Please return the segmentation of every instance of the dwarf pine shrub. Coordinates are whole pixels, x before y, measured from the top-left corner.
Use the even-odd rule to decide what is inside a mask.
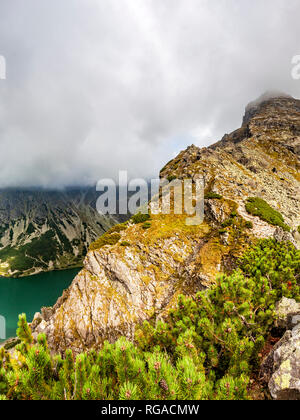
[[[121,238],[120,234],[116,233],[107,233],[103,235],[98,239],[92,243],[91,244],[89,248],[90,251],[94,251],[100,249],[105,246],[108,245],[112,246],[113,245],[117,244],[120,240]]]
[[[119,400],[161,400],[184,399],[215,400],[248,399],[249,378],[258,368],[260,360],[259,354],[275,320],[274,308],[277,301],[283,296],[300,300],[299,290],[300,254],[291,244],[277,243],[272,240],[262,240],[250,248],[240,260],[236,271],[229,275],[220,276],[212,289],[197,294],[194,298],[180,296],[177,307],[171,310],[165,322],[147,322],[136,332],[136,343],[130,343],[123,337],[113,344],[105,342],[100,351],[91,350],[79,355],[75,358],[71,350],[67,351],[64,357],[50,355],[45,336],[40,334],[35,345],[25,315],[20,316],[17,333],[21,343],[16,348],[16,354],[13,358],[4,348],[0,348],[0,400],[10,399],[35,400]]]

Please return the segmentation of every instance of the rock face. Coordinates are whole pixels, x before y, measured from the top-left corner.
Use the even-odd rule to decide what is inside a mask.
[[[271,352],[263,362],[261,372],[264,379],[269,385],[270,392],[273,398],[277,400],[300,400],[300,305],[294,300],[283,298],[279,303],[276,308],[277,315],[279,320],[279,326],[289,328],[292,330],[287,330],[283,337],[274,347]]]
[[[296,327],[295,327],[292,332],[287,332],[283,342],[277,349],[274,354],[274,366],[275,372],[272,376],[269,385],[270,392],[273,398],[277,400],[300,400],[300,324]]]
[[[77,352],[87,348],[97,347],[106,339],[113,342],[120,334],[132,339],[136,323],[144,320],[162,318],[166,310],[175,303],[179,293],[192,294],[212,284],[217,274],[232,269],[235,261],[254,237],[267,238],[283,235],[277,228],[246,212],[245,203],[248,197],[260,197],[281,213],[292,232],[296,232],[300,222],[299,158],[300,126],[300,101],[284,96],[272,99],[262,100],[247,108],[242,127],[212,146],[202,149],[191,146],[166,165],[161,172],[162,178],[195,179],[200,178],[205,180],[205,220],[201,226],[187,226],[185,215],[152,215],[148,226],[130,224],[122,231],[116,243],[89,252],[85,260],[84,268],[74,280],[70,287],[35,329],[35,333],[46,332],[51,350],[63,352],[70,346]],[[297,241],[297,235],[289,238]]]
[[[276,313],[278,318],[277,321],[277,325],[279,328],[288,329],[297,325],[297,316],[300,316],[300,303],[297,303],[294,299],[290,299],[284,298],[276,305]],[[299,318],[299,322],[300,324],[300,320]]]
[[[75,279],[72,285],[58,301],[50,313],[44,311],[42,322],[34,329],[36,333],[43,332],[47,334],[50,345],[54,351],[63,351],[71,346],[75,352],[79,352],[84,348],[98,346],[105,340],[114,341],[121,335],[133,339],[135,324],[162,313],[166,307],[172,303],[182,291],[193,294],[202,289],[206,278],[196,277],[189,262],[195,258],[194,254],[203,244],[203,239],[209,230],[208,226],[197,228],[197,233],[191,229],[186,236],[179,232],[171,237],[152,238],[148,241],[142,238],[141,228],[131,225],[124,235],[135,245],[123,247],[117,245],[111,253],[106,247],[98,251],[90,252],[86,258],[84,268]]]
[[[116,223],[113,219],[99,215],[95,207],[95,192],[91,189],[73,189],[64,191],[14,190],[0,190],[0,275],[11,277],[34,274],[43,271],[66,268],[81,265],[90,243]]]

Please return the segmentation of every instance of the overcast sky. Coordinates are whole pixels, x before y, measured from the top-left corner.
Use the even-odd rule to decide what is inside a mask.
[[[292,56],[300,54],[300,0],[14,0],[0,0],[0,54],[7,59],[7,80],[0,80],[0,186],[32,185],[57,186],[84,184],[106,177],[115,177],[119,170],[128,170],[132,177],[155,177],[164,164],[189,145],[207,146],[240,126],[246,104],[268,90],[277,89],[300,98],[300,82],[291,78]]]

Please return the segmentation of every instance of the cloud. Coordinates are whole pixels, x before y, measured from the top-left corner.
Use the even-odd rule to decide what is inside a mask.
[[[156,176],[163,165],[177,152],[191,143],[205,147],[240,125],[245,105],[268,89],[284,91],[296,97],[300,97],[300,83],[291,77],[291,58],[300,53],[299,0],[240,0],[188,0],[64,0],[39,1],[33,0],[15,0],[0,4],[0,54],[6,58],[6,80],[0,80],[0,186],[22,186],[27,185],[60,186],[91,183],[101,178],[117,177],[118,170],[127,169],[131,176],[146,177]]]

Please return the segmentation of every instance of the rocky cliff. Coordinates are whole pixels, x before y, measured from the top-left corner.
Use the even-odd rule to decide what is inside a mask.
[[[100,346],[104,339],[113,341],[122,334],[132,339],[136,324],[148,319],[157,319],[164,316],[165,311],[174,304],[179,294],[193,295],[196,291],[209,287],[219,272],[230,271],[238,258],[250,242],[257,238],[276,236],[277,240],[288,239],[299,247],[300,203],[300,159],[300,101],[281,95],[275,98],[262,98],[247,107],[241,128],[223,138],[220,142],[203,149],[191,146],[166,165],[161,172],[161,177],[172,179],[205,179],[205,220],[200,226],[186,226],[186,215],[151,215],[151,219],[145,223],[130,222],[109,233],[110,239],[99,242],[99,246],[93,246],[85,259],[84,268],[53,308],[42,309],[42,314],[36,315],[33,325],[35,333],[46,332],[51,350],[63,352],[70,346],[77,352],[87,348]]]
[[[43,271],[67,268],[81,265],[90,243],[116,223],[114,219],[109,218],[99,215],[95,207],[95,192],[91,189],[70,189],[63,191],[25,190],[0,190],[0,276],[18,276],[34,274]]]

